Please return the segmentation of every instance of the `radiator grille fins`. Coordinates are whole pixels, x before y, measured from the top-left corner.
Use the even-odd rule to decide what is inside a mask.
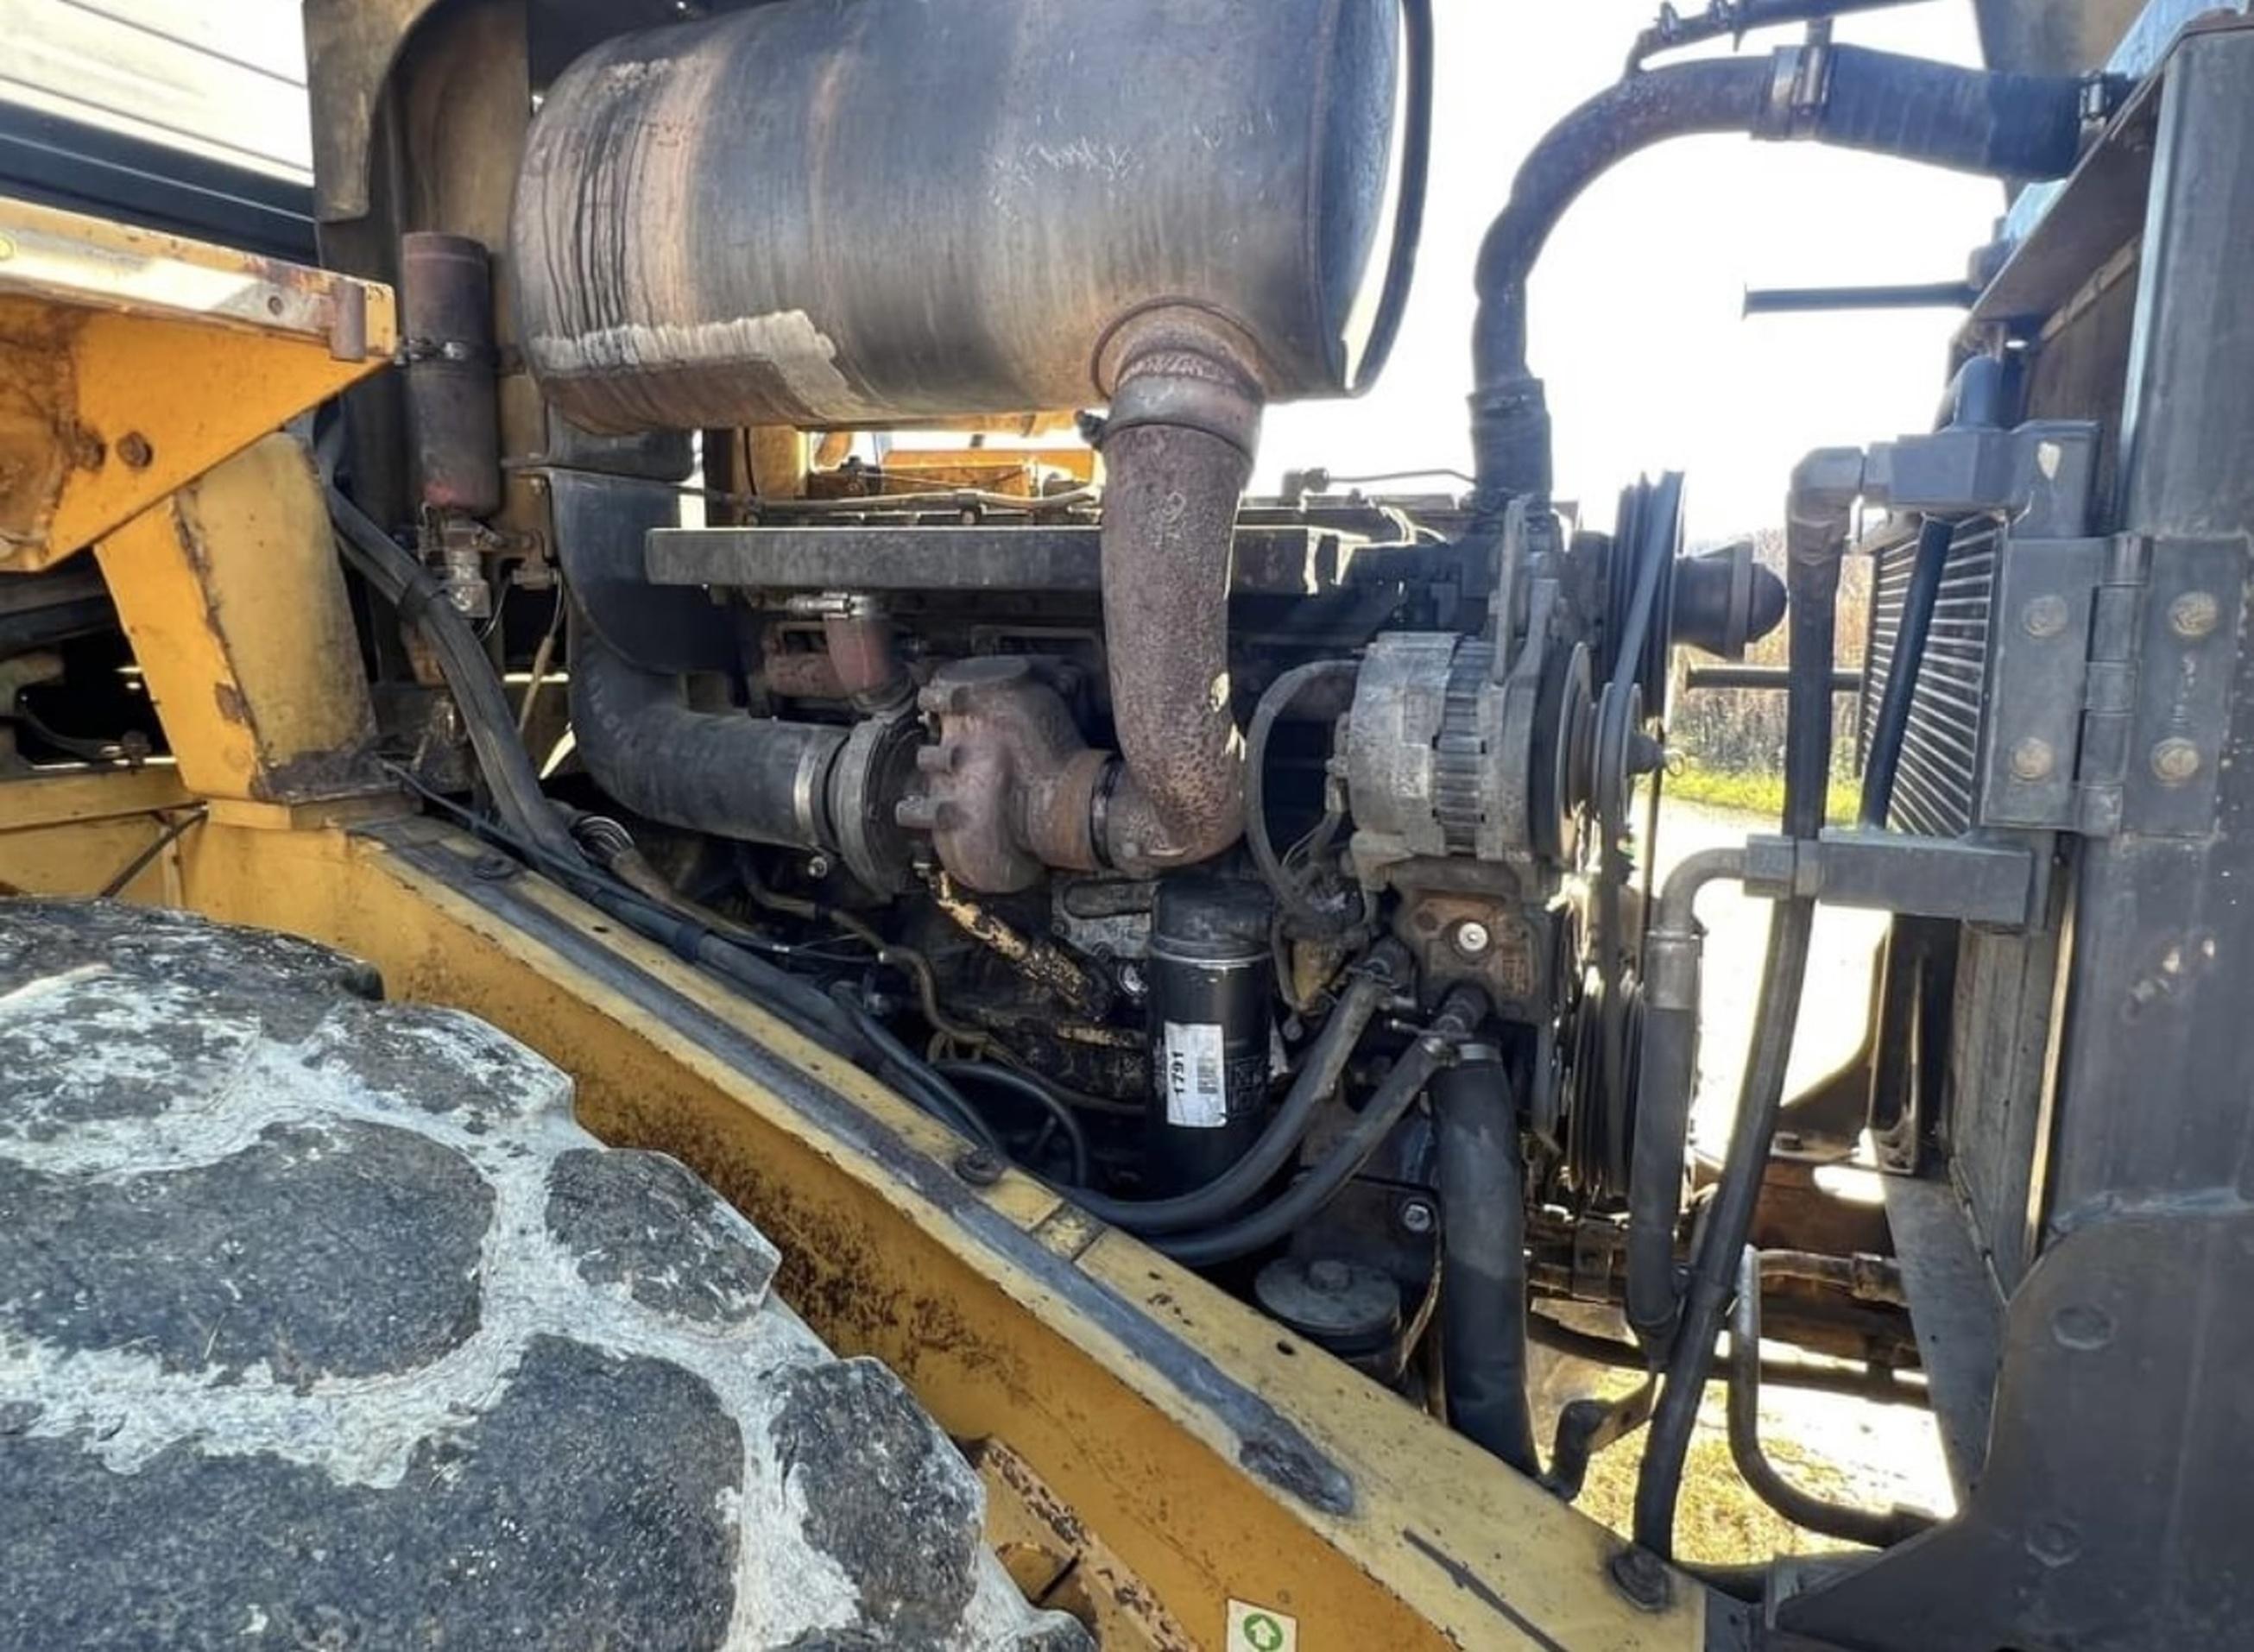
[[[1977,780],[1991,606],[1998,533],[1997,519],[1981,516],[1960,525],[1953,540],[1921,668],[1887,823],[1897,830],[1946,836],[1960,836],[1971,828]],[[1868,744],[1894,662],[1894,651],[1917,550],[1914,536],[1875,557],[1858,757],[1867,763]]]

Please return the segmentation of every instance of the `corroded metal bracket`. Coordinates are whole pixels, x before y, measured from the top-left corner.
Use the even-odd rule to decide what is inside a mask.
[[[379,284],[14,200],[0,203],[0,570],[32,571],[85,547],[306,409],[383,367],[395,346],[393,295]]]

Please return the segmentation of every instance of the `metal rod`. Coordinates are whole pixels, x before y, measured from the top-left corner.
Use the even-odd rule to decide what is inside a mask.
[[[1771,1508],[1795,1524],[1824,1535],[1880,1548],[1889,1547],[1928,1529],[1935,1522],[1921,1511],[1899,1507],[1883,1513],[1831,1502],[1789,1483],[1766,1457],[1759,1441],[1759,1418],[1761,1264],[1760,1254],[1748,1245],[1742,1253],[1730,1324],[1731,1369],[1727,1409],[1730,1443],[1733,1460],[1744,1481]]]
[[[1851,311],[1887,311],[1942,308],[1968,309],[1978,300],[1981,288],[1962,280],[1920,284],[1891,284],[1834,287],[1746,289],[1743,300],[1742,315],[1795,314]]]

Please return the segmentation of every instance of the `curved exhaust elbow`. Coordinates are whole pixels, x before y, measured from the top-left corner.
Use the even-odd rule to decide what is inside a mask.
[[[835,847],[829,800],[830,776],[847,737],[844,729],[746,716],[699,712],[685,704],[676,679],[637,668],[606,643],[583,613],[573,612],[569,687],[574,744],[589,773],[605,792],[637,814],[668,825],[751,842],[807,849]]]
[[[1214,858],[1241,837],[1244,817],[1243,738],[1232,713],[1228,631],[1233,538],[1240,499],[1250,476],[1264,402],[1257,380],[1224,326],[1208,318],[1172,314],[1140,327],[1123,352],[1102,448],[1109,472],[1102,528],[1102,584],[1112,705],[1121,757],[1098,805],[1103,856],[1114,868],[1143,877]]]

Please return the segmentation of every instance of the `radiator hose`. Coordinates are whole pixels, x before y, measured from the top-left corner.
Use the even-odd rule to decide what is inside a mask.
[[[1550,480],[1550,429],[1542,385],[1527,369],[1527,280],[1554,228],[1586,187],[1623,158],[1670,139],[1701,134],[1739,133],[1770,140],[1809,140],[1973,173],[2026,180],[2062,177],[2077,161],[2085,88],[2080,78],[1998,74],[1842,45],[1784,47],[1768,58],[1698,60],[1638,72],[1586,102],[1551,129],[1520,167],[1510,200],[1483,242],[1475,279],[1480,307],[1474,330],[1474,437],[1480,511],[1492,520],[1512,496],[1548,494]]]

